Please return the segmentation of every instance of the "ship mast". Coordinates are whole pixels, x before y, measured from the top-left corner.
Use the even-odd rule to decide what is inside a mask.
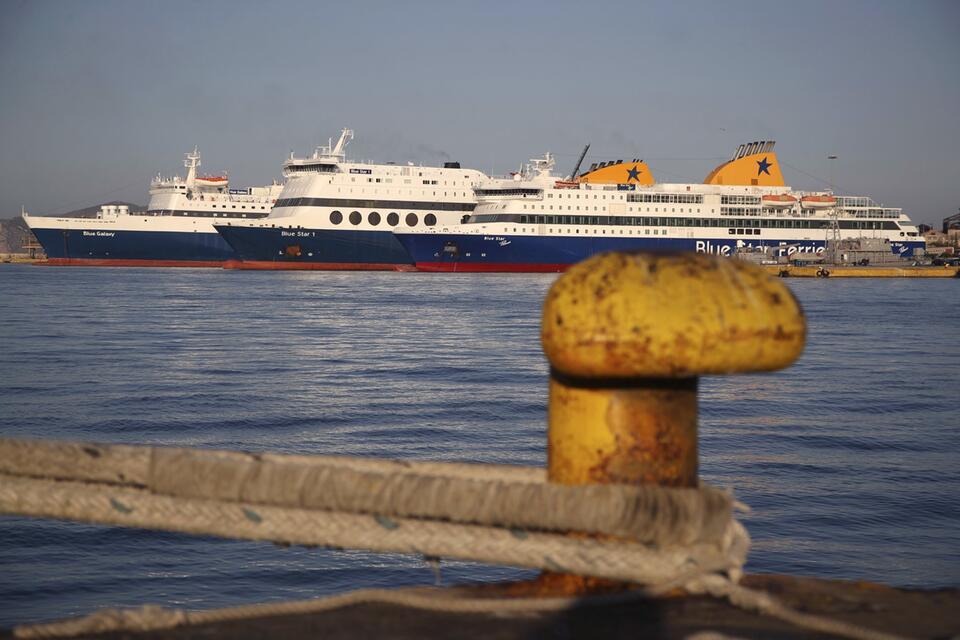
[[[345,128],[341,131],[341,135],[335,147],[332,149],[331,154],[336,157],[344,157],[344,150],[349,141],[353,139],[354,134],[353,130]]]
[[[188,189],[192,189],[194,187],[196,178],[196,170],[201,164],[201,156],[196,145],[193,151],[194,152],[185,154],[184,166],[188,169],[186,180],[186,185]]]
[[[350,141],[354,136],[353,130],[344,128],[336,145],[334,145],[331,138],[328,139],[328,145],[322,145],[316,148],[313,155],[313,159],[325,159],[339,161],[345,160],[345,148]],[[294,157],[291,151],[291,159]]]

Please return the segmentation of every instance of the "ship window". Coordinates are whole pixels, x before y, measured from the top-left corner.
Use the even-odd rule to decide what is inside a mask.
[[[431,213],[426,215],[424,219],[424,223],[428,226],[432,226],[436,225],[437,220],[435,215]]]
[[[374,211],[368,215],[368,221],[371,226],[377,226],[381,221],[381,217],[379,213]]]
[[[354,211],[350,213],[349,219],[352,225],[359,225],[362,220],[362,215],[358,211]]]
[[[406,226],[413,227],[417,225],[418,221],[418,216],[414,213],[408,213],[405,218]]]
[[[391,226],[397,226],[399,221],[399,217],[397,213],[392,212],[387,215],[387,223]]]
[[[341,224],[343,217],[341,211],[333,211],[330,215],[330,222],[335,225]]]

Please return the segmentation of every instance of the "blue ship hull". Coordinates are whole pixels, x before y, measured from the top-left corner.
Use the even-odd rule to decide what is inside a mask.
[[[741,238],[715,239],[636,237],[587,237],[459,234],[431,234],[397,233],[400,243],[406,248],[419,271],[560,272],[579,261],[602,252],[632,250],[672,252],[687,251],[729,256],[734,254],[739,239],[748,248],[770,247],[771,257],[796,253],[817,253],[825,247],[825,241],[806,240],[789,243],[778,241],[745,240]],[[912,256],[915,250],[925,246],[923,242],[891,242],[893,252],[904,257]]]
[[[248,227],[223,225],[215,225],[217,230],[235,251],[237,258],[224,265],[230,268],[257,269],[373,270],[413,270],[412,259],[394,235],[388,231],[337,230],[325,229]]]
[[[41,228],[32,230],[48,257],[50,264],[59,265],[116,266],[198,266],[221,267],[225,261],[234,257],[234,253],[227,243],[216,233],[106,230],[58,229]]]

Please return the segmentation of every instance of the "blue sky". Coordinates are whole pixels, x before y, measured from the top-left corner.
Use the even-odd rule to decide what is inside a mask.
[[[774,138],[787,182],[799,188],[823,187],[830,178],[827,155],[837,155],[832,177],[842,192],[870,195],[887,205],[904,207],[917,221],[935,223],[959,208],[960,161],[960,2],[943,2],[576,2],[185,2],[0,0],[0,218],[16,214],[23,203],[33,213],[57,213],[117,198],[145,204],[151,176],[182,171],[182,154],[199,144],[206,172],[228,171],[235,187],[270,182],[291,150],[302,156],[347,125],[356,131],[351,158],[438,163],[450,158],[489,172],[504,173],[549,149],[558,156],[559,168],[568,173],[586,141],[592,144],[589,160],[644,157],[660,181],[699,181],[742,142]]]

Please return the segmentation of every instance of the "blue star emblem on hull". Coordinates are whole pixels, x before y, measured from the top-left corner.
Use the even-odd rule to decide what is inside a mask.
[[[768,162],[766,157],[761,160],[757,161],[758,167],[758,176],[764,173],[770,176],[769,168],[773,164]]]
[[[631,180],[637,180],[639,183],[639,174],[643,172],[637,168],[637,165],[634,165],[632,168],[628,169],[628,176],[627,180],[628,184]]]

